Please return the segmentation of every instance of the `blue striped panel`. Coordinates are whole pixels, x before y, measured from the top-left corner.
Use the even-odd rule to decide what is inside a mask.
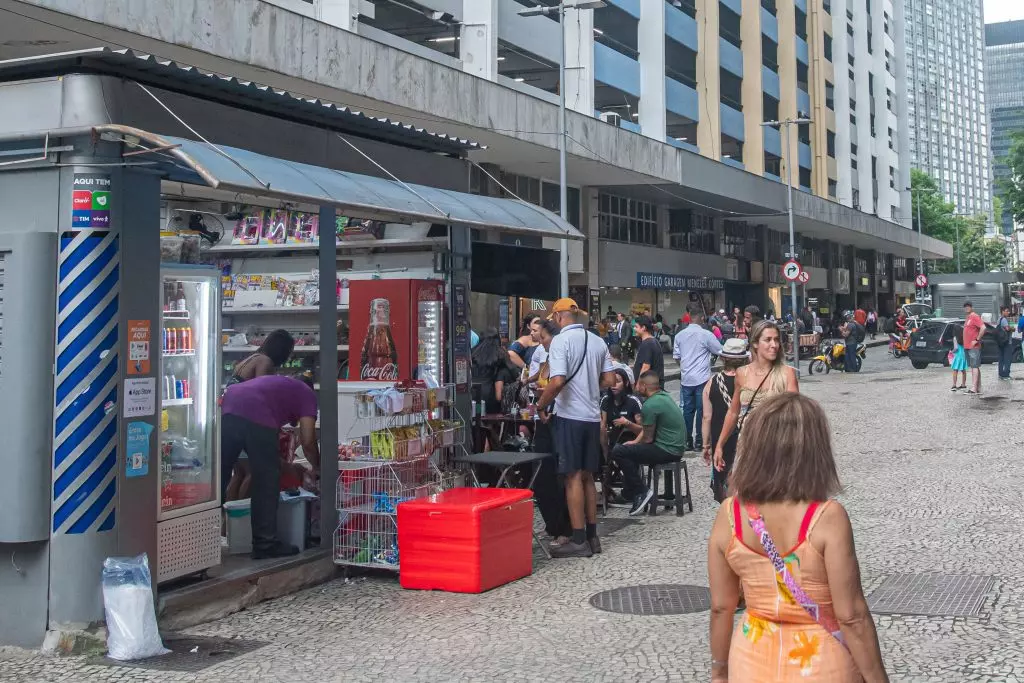
[[[118,339],[119,246],[116,235],[106,232],[76,232],[73,237],[62,237],[58,262],[58,306],[54,436],[53,533],[79,534],[114,530],[115,518],[118,424],[117,414],[109,415],[105,406],[118,403]]]

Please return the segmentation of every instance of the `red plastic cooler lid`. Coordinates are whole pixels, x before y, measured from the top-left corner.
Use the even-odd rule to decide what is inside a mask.
[[[533,492],[529,489],[491,488],[456,488],[431,496],[401,503],[398,508],[404,508],[408,512],[421,509],[427,509],[437,511],[448,511],[457,510],[461,512],[471,511],[473,512],[492,509],[528,500],[533,497]]]

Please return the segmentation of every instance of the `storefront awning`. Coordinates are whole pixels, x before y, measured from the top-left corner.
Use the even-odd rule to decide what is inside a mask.
[[[284,160],[232,147],[218,146],[177,137],[162,136],[122,126],[96,126],[97,132],[119,134],[135,148],[133,158],[154,161],[171,181],[205,185],[215,189],[297,203],[332,206],[352,216],[397,222],[425,222],[461,225],[517,233],[579,240],[584,237],[572,225],[552,212],[520,200],[487,197],[395,181]]]

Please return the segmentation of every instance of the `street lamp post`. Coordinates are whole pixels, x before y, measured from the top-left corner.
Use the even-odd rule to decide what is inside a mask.
[[[789,128],[793,125],[811,124],[811,119],[803,118],[763,122],[760,125],[781,129],[783,136],[784,156],[787,166],[787,206],[790,248],[789,246],[789,258],[796,259],[794,223],[792,192],[792,164],[789,155],[790,151],[789,144]],[[797,375],[799,377],[799,337],[797,323],[797,284],[794,279],[790,282],[791,292],[791,313],[793,320],[793,337],[794,363]]]
[[[583,10],[600,8],[606,6],[605,0],[577,0],[572,2],[562,2],[554,6],[538,6],[521,10],[517,13],[523,17],[554,14],[558,14],[560,41],[558,138],[560,186],[560,215],[563,220],[568,221],[567,197],[566,142],[566,97],[565,93],[566,53],[564,26],[564,16],[567,9]],[[566,238],[561,238],[559,247],[560,257],[560,297],[569,297],[568,276],[568,242]]]

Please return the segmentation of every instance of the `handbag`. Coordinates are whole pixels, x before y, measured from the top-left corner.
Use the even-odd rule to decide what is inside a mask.
[[[789,571],[784,561],[779,555],[773,540],[767,530],[757,507],[749,503],[745,503],[745,507],[748,517],[748,523],[758,538],[773,567],[797,604],[817,623],[834,637],[844,648],[849,649],[843,638],[839,625],[835,618],[823,615],[819,607],[802,589]]]

